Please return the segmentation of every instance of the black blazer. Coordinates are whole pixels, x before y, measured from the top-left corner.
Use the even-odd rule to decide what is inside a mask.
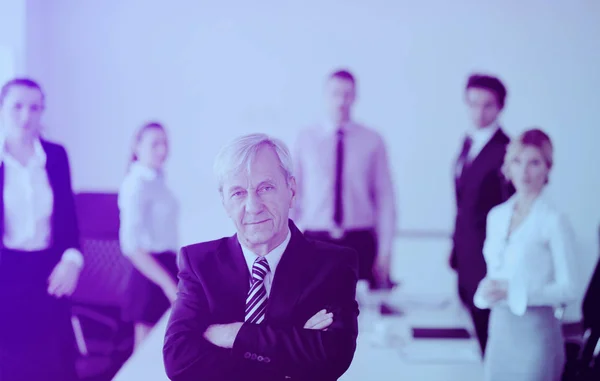
[[[41,144],[47,156],[46,163],[46,170],[51,189],[52,189],[54,201],[51,222],[51,247],[56,253],[59,259],[63,252],[69,248],[73,248],[80,249],[79,234],[74,199],[71,182],[70,168],[67,154],[65,149],[60,145],[45,140],[41,140]],[[0,238],[4,236],[4,202],[3,198],[4,182],[4,164],[2,163],[0,168]],[[0,247],[3,246],[2,239],[0,239]]]
[[[267,307],[265,320],[260,324],[244,324],[239,332],[232,349],[225,349],[214,346],[203,338],[203,333],[209,325],[244,321],[245,302],[249,288],[250,276],[237,236],[183,247],[179,257],[180,275],[178,299],[173,306],[167,328],[163,351],[165,366],[168,377],[174,381],[201,380],[229,380],[258,381],[290,379],[295,380],[337,380],[349,367],[356,349],[358,306],[354,298],[358,274],[358,255],[355,251],[334,245],[306,239],[290,220],[291,239],[277,267]],[[334,313],[334,321],[327,331],[302,329],[307,320],[324,307]]]
[[[453,237],[453,247],[451,257],[451,266],[457,270],[459,289],[463,301],[472,304],[473,297],[479,283],[484,277],[486,273],[486,264],[482,253],[486,232],[487,214],[493,207],[507,200],[514,192],[514,188],[504,177],[501,171],[507,146],[510,140],[508,136],[499,128],[474,160],[464,168],[461,175],[455,178],[455,187],[457,212]]]
[[[592,328],[600,334],[600,310],[597,305],[600,305],[600,259],[597,263],[591,278],[583,300],[582,308],[584,328]],[[599,239],[600,237],[600,226],[599,228]]]

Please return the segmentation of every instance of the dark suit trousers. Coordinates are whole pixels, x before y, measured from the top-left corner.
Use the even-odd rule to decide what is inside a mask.
[[[490,311],[489,309],[480,309],[474,306],[473,301],[473,293],[468,291],[459,285],[459,295],[461,300],[468,310],[471,316],[478,342],[481,350],[482,356],[484,356],[488,337],[488,330]]]
[[[352,231],[348,231],[340,238],[332,238],[328,231],[306,231],[304,234],[306,238],[327,242],[353,249],[358,252],[359,264],[359,279],[363,279],[368,281],[371,288],[377,288],[377,282],[373,273],[373,267],[377,252],[377,241],[374,231],[370,230],[356,230]]]

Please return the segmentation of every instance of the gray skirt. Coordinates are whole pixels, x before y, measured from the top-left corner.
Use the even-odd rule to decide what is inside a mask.
[[[565,346],[560,323],[555,317],[553,307],[528,307],[523,316],[514,315],[508,308],[499,306],[492,308],[490,317],[489,330],[489,336],[484,361],[484,381],[560,381],[565,363]]]

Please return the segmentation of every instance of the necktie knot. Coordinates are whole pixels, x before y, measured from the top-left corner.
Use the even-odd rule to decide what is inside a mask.
[[[253,265],[252,272],[252,282],[261,281],[263,281],[266,275],[270,270],[270,269],[269,265],[267,261],[264,257],[260,257],[258,258],[257,258]]]
[[[464,147],[463,145],[464,150],[468,152],[470,149],[473,143],[473,141],[472,137],[468,135],[467,137],[466,135],[464,142]]]

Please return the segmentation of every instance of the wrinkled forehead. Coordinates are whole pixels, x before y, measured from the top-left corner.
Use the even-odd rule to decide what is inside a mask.
[[[285,185],[287,181],[283,168],[280,165],[273,168],[269,167],[261,167],[254,165],[246,166],[231,172],[225,176],[222,183],[223,187],[223,191],[227,192],[232,189],[256,189],[262,185],[269,184],[277,186]]]

